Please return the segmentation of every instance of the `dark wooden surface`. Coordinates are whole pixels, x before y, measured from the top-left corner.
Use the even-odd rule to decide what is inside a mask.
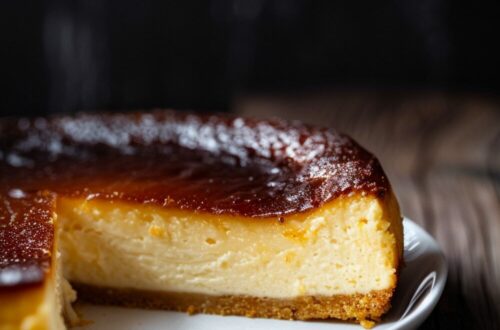
[[[449,276],[445,291],[437,307],[421,329],[500,329],[500,100],[492,97],[468,95],[451,95],[436,93],[415,94],[366,92],[360,93],[343,92],[325,93],[277,97],[256,97],[240,99],[235,105],[236,112],[247,115],[264,117],[275,116],[334,127],[351,135],[364,146],[376,154],[382,163],[394,187],[404,214],[422,226],[435,237],[444,251],[449,265]]]

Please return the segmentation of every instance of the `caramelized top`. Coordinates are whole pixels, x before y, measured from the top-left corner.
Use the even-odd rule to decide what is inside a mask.
[[[45,254],[38,252],[52,250],[53,235],[49,229],[50,194],[42,191],[68,196],[155,204],[163,207],[219,214],[239,215],[254,218],[282,217],[315,208],[340,195],[355,192],[383,194],[389,189],[388,182],[377,159],[346,136],[326,128],[308,126],[300,123],[275,120],[266,121],[220,116],[203,116],[164,111],[149,113],[90,115],[68,117],[6,120],[0,121],[0,238],[0,269],[20,265],[26,267],[32,262],[39,264],[48,262]],[[0,270],[0,287],[6,283]]]
[[[50,268],[54,237],[53,214],[55,195],[44,192],[33,194],[25,194],[15,189],[8,195],[0,195],[0,289],[14,288],[20,285],[26,286],[41,283],[46,273]]]

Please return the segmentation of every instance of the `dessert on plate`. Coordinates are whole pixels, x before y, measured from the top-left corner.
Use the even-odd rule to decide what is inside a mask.
[[[387,311],[397,282],[403,247],[401,218],[396,198],[377,159],[349,138],[330,129],[277,120],[261,120],[224,116],[198,115],[159,110],[151,112],[124,114],[84,114],[73,117],[0,120],[0,329],[61,329],[78,321],[70,305],[77,297],[90,302],[201,313],[302,320],[332,318],[357,321],[368,327]]]

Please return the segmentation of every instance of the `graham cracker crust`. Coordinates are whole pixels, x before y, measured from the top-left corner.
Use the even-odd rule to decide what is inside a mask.
[[[374,291],[364,294],[325,296],[306,296],[289,299],[279,299],[262,297],[240,296],[216,296],[200,294],[164,292],[157,292],[129,289],[115,289],[99,287],[76,283],[72,286],[77,290],[79,299],[96,304],[113,305],[151,309],[161,309],[185,312],[190,314],[201,313],[224,315],[237,315],[249,317],[256,317],[295,320],[326,319],[331,318],[349,321],[355,321],[365,326],[373,325],[371,321],[378,321],[383,314],[389,310],[393,289],[389,289]]]

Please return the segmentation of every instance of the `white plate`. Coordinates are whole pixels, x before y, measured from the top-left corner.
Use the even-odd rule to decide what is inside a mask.
[[[378,330],[397,329],[415,329],[426,319],[438,301],[445,285],[447,274],[447,266],[443,255],[434,239],[420,227],[410,220],[404,218],[404,250],[405,266],[401,272],[400,281],[393,302],[393,306],[390,313],[374,328]],[[363,329],[358,325],[331,320],[325,321],[291,321],[250,318],[230,316],[199,315],[189,316],[184,313],[161,311],[153,311],[115,307],[84,305],[81,310],[85,319],[95,322],[83,328],[87,330],[110,330],[139,329],[143,330],[164,329],[215,330],[226,329],[249,330],[269,329],[346,330]]]

